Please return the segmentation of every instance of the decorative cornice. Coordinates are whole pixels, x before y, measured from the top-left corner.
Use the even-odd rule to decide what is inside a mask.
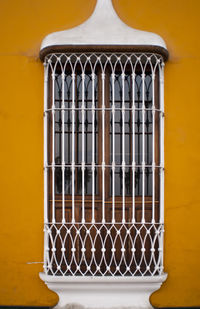
[[[163,50],[167,51],[166,45],[163,39],[158,35],[154,33],[137,30],[126,25],[119,17],[115,11],[112,4],[112,0],[97,0],[97,4],[93,13],[89,19],[80,25],[74,28],[58,32],[52,33],[46,36],[43,41],[41,47],[41,54],[44,54],[44,50],[52,49],[52,47],[79,47],[102,46],[124,46],[125,49],[127,45],[128,46],[132,46],[133,48],[139,46],[154,46]]]

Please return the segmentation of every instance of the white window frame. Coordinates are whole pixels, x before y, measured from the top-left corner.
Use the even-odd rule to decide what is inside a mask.
[[[109,308],[115,306],[130,306],[137,309],[139,304],[144,308],[150,308],[149,299],[151,293],[158,289],[167,276],[163,271],[163,242],[164,220],[164,62],[167,58],[168,54],[165,43],[158,35],[133,29],[125,25],[118,17],[113,9],[111,0],[98,0],[94,13],[84,24],[73,29],[51,34],[44,39],[41,48],[40,56],[44,63],[45,67],[44,104],[45,108],[44,117],[44,197],[45,210],[44,212],[45,228],[44,273],[40,274],[41,279],[54,291],[59,295],[59,306],[63,306],[74,302],[89,307],[95,307],[96,303],[101,302],[101,306]],[[159,55],[159,95],[160,109],[159,113],[160,121],[160,161],[159,165],[160,173],[160,211],[159,222],[155,222],[155,206],[152,196],[152,210],[151,227],[159,223],[159,228],[154,232],[158,234],[159,242],[159,273],[154,273],[147,275],[143,272],[138,276],[132,272],[130,277],[123,273],[119,277],[112,273],[106,275],[96,276],[94,272],[89,275],[76,276],[76,272],[72,271],[70,277],[67,272],[58,276],[56,271],[49,272],[52,268],[52,256],[56,261],[55,254],[55,236],[52,232],[52,226],[56,226],[55,207],[55,185],[52,183],[52,190],[53,194],[52,203],[52,223],[49,222],[48,207],[48,171],[49,167],[48,156],[48,146],[47,142],[48,136],[48,115],[49,111],[48,100],[48,91],[49,75],[48,71],[51,64],[49,60],[52,53],[58,59],[64,55],[68,54],[71,50],[71,55],[77,51],[88,54],[88,51],[96,53],[103,52],[108,54],[127,53],[136,55],[137,60],[142,54],[148,58],[153,54]],[[145,162],[144,157],[145,150],[144,141],[144,116],[146,111],[144,101],[144,92],[143,94],[142,116],[143,128],[143,160],[142,164],[143,176],[142,211],[142,216],[140,224],[145,226],[145,208],[144,175]],[[63,185],[62,192],[62,220],[61,225],[66,225],[65,210],[65,194]],[[85,224],[84,212],[85,208],[84,202],[85,200],[84,189],[82,189],[82,224]],[[125,204],[124,183],[123,190],[122,225],[126,223],[126,219],[124,215]],[[55,159],[54,157],[50,167],[52,171],[52,179],[55,180]],[[61,109],[63,127],[64,125],[64,99]],[[54,118],[56,108],[53,102],[50,112]],[[65,163],[63,158],[61,165],[62,171],[62,175],[64,175]],[[72,193],[72,214],[74,213],[74,193]],[[82,176],[84,180],[84,167],[85,163],[83,158],[82,163]],[[135,218],[132,211],[132,226],[136,226]],[[70,224],[73,225],[77,222],[73,214]],[[84,119],[85,108],[83,99],[82,110],[82,116]],[[105,134],[104,119],[102,117],[103,135]],[[73,175],[75,161],[72,160],[71,166]],[[101,168],[104,174],[104,160],[102,159]],[[57,262],[57,269],[60,273],[62,267]],[[113,214],[115,207],[115,197],[113,194]],[[104,215],[104,196],[102,202],[102,212]],[[106,220],[103,214],[101,224],[105,224]],[[52,71],[52,84],[55,78],[55,72]],[[152,172],[155,168],[155,162],[152,160]],[[154,115],[156,106],[152,106],[152,114]],[[93,215],[95,196],[93,190]],[[57,238],[60,234],[59,228],[56,229]],[[74,105],[72,104],[71,112],[74,114]],[[102,109],[104,115],[105,109],[103,102]],[[53,119],[52,131],[55,131]],[[82,137],[84,134],[84,127],[82,127]],[[102,144],[104,155],[104,138]],[[103,188],[105,187],[104,178],[103,179]],[[91,224],[94,224],[94,215]],[[152,250],[152,259],[155,258]],[[123,184],[125,175],[123,171]],[[63,251],[65,249],[61,240]],[[125,166],[123,161],[122,171]],[[124,106],[122,106],[122,112],[124,112]],[[64,145],[64,139],[62,134],[62,140]],[[133,170],[136,164],[133,162]],[[50,256],[49,252],[50,248],[52,252]],[[54,138],[54,134],[52,134],[52,141]],[[113,215],[113,225],[115,224]],[[101,23],[102,27],[98,27]],[[54,101],[54,93],[52,95]]]

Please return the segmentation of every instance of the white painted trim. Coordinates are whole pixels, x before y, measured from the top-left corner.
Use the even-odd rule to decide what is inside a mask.
[[[54,291],[59,297],[59,301],[55,308],[57,309],[66,308],[80,309],[86,308],[97,309],[99,308],[104,309],[113,308],[146,309],[152,309],[149,299],[152,293],[158,290],[167,277],[166,273],[162,275],[150,277],[149,276],[145,277],[137,276],[139,277],[92,277],[58,276],[50,276],[40,272],[40,278],[43,280],[50,290]]]
[[[115,11],[112,4],[112,0],[97,0],[97,4],[93,13],[89,19],[80,25],[74,28],[63,31],[57,32],[52,33],[46,36],[43,41],[41,46],[41,50],[48,47],[53,46],[70,45],[70,46],[93,45],[132,45],[136,46],[139,45],[156,46],[161,47],[167,49],[166,45],[163,39],[158,35],[154,33],[137,30],[130,27],[123,22],[119,17]]]

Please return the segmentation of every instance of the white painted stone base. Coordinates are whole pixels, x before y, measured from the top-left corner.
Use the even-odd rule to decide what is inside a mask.
[[[113,309],[153,309],[149,301],[150,295],[154,292],[159,289],[162,284],[167,278],[167,273],[160,276],[148,277],[72,277],[50,276],[40,272],[40,278],[45,282],[49,289],[57,293],[59,297],[59,303],[53,308],[58,309],[102,309],[106,308]]]

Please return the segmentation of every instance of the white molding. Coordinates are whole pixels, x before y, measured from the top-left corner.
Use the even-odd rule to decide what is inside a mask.
[[[152,309],[149,299],[152,293],[158,290],[167,277],[166,273],[160,276],[148,277],[149,276],[137,277],[82,277],[68,276],[64,277],[60,276],[51,276],[40,272],[40,278],[43,280],[50,290],[54,291],[59,297],[59,301],[55,308],[58,309],[101,309],[116,308],[143,309]]]
[[[163,39],[158,35],[154,33],[137,30],[130,27],[123,22],[119,17],[115,11],[112,4],[112,0],[97,0],[97,4],[93,13],[89,19],[80,25],[74,28],[68,30],[52,33],[46,36],[43,41],[41,46],[41,50],[48,47],[53,46],[62,46],[66,45],[71,46],[92,45],[132,45],[136,46],[139,45],[156,46],[161,47],[167,49],[166,45]]]

